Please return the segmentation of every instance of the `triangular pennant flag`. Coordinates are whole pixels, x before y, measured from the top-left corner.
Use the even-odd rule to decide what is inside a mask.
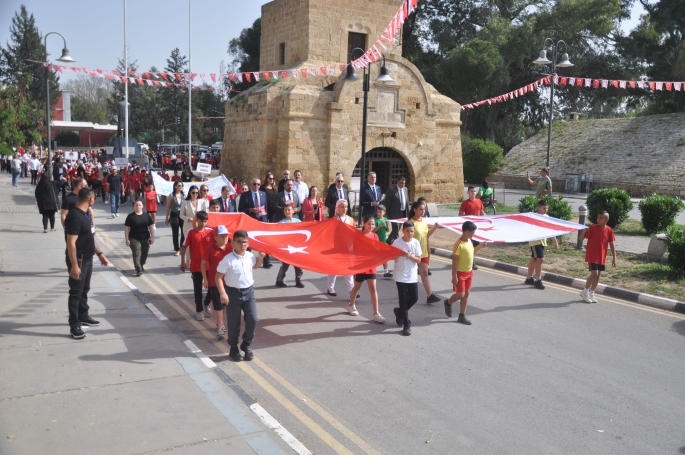
[[[655,90],[655,83],[653,82],[648,82],[649,87],[651,90]]]
[[[106,75],[106,76],[108,80],[111,80],[109,81],[113,80],[113,76],[109,74]]]
[[[665,82],[665,86],[667,91],[671,91],[673,87],[673,83],[671,82]]]
[[[594,88],[598,88],[600,85],[601,81],[598,79],[593,79],[592,84],[592,85]]]
[[[611,86],[615,87],[613,88],[618,88],[618,81],[616,80],[612,80],[611,82]]]
[[[259,72],[253,72],[252,75],[253,75],[256,82],[259,82],[260,81],[260,77]]]
[[[270,81],[270,73],[268,72],[264,72],[263,74],[267,81]]]
[[[681,82],[674,82],[674,87],[675,91],[680,91],[682,86]]]
[[[156,86],[160,86],[162,84],[158,81],[152,81],[155,87]]]
[[[149,72],[144,72],[143,74],[146,79],[150,79],[150,75]]]
[[[602,88],[608,88],[608,80],[601,80],[601,84]]]
[[[630,88],[635,88],[635,81],[629,81],[628,84]]]
[[[310,72],[312,76],[316,76],[317,74],[317,70],[316,68],[312,68],[311,67]]]
[[[642,81],[637,81],[637,85],[640,89],[644,89],[644,82]]]
[[[560,81],[560,85],[567,85],[568,82],[568,78],[566,77],[561,77]]]
[[[346,71],[346,65],[339,65],[339,69],[341,73],[342,73]]]
[[[619,81],[619,87],[625,89],[626,87],[626,81]]]
[[[152,86],[153,85],[153,81],[149,79],[147,79],[146,82],[148,86]]]
[[[274,80],[277,80],[278,79],[279,71],[272,71],[271,74]]]
[[[335,73],[336,67],[334,66],[330,66],[328,69],[329,75],[334,75]]]
[[[138,86],[139,85],[144,85],[143,79],[137,79]]]
[[[235,82],[235,75],[232,73],[228,73],[229,80],[232,82]]]
[[[287,70],[281,70],[281,77],[282,79],[286,79],[287,77]]]
[[[243,81],[243,73],[237,73],[236,76],[239,82],[242,83]]]
[[[571,77],[569,78],[568,79],[568,85],[571,86],[575,86],[576,80],[576,78]]]
[[[296,69],[292,69],[291,72],[292,76],[295,78],[299,77],[298,76],[298,71]]]
[[[197,75],[197,73],[194,73],[190,74],[190,80],[193,81],[194,81],[194,80]]]
[[[663,90],[663,82],[656,82],[656,90],[660,90],[659,91]]]
[[[163,72],[160,73],[160,74],[163,79],[168,81],[168,76]]]
[[[247,82],[251,82],[251,74],[249,73],[244,73],[247,80]]]
[[[123,83],[128,83],[128,77],[124,76],[122,76],[121,79]]]
[[[205,83],[205,73],[200,73],[200,76],[203,83]]]
[[[182,82],[182,79],[180,74],[179,73],[175,73],[175,75],[179,83]]]
[[[306,78],[308,73],[307,74],[307,70],[306,68],[302,68],[301,71],[302,76]]]
[[[586,78],[585,81],[585,87],[590,87],[594,85],[594,81],[592,79]]]
[[[327,74],[327,68],[325,67],[320,67],[319,69],[322,74],[325,75]]]
[[[210,73],[210,77],[212,81],[212,82],[216,82],[216,74],[214,73]]]
[[[171,82],[166,82],[166,85],[169,87],[173,87],[177,84],[175,84]]]

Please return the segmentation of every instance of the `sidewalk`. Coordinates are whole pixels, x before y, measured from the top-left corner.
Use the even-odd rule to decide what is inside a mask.
[[[3,366],[0,375],[0,426],[4,432],[0,440],[1,454],[140,454],[165,451],[182,454],[286,454],[294,451],[249,408],[250,398],[218,368],[211,368],[191,351],[170,322],[161,321],[151,313],[131,290],[116,269],[95,265],[89,295],[90,314],[102,323],[100,327],[86,328],[87,337],[83,340],[70,339],[67,321],[67,273],[64,261],[64,241],[59,219],[57,232],[42,233],[41,216],[33,206],[33,188],[27,179],[20,179],[19,189],[12,189],[8,173],[0,175],[0,231],[4,233],[0,251],[0,354]]]

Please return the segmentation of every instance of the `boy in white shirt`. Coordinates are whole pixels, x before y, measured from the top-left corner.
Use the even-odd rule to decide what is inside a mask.
[[[394,260],[394,273],[393,277],[397,286],[399,301],[399,307],[393,309],[396,319],[397,326],[403,326],[402,334],[406,336],[411,335],[411,321],[409,320],[408,311],[418,301],[418,265],[421,260],[422,251],[418,240],[413,238],[414,232],[414,224],[410,221],[402,223],[402,236],[397,238],[392,245],[406,253]]]

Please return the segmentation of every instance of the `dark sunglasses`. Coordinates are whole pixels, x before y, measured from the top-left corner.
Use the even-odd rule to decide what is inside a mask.
[[[193,191],[189,194],[199,194],[199,192],[197,191]]]
[[[272,176],[270,177],[268,177],[267,180],[274,180],[274,177]]]
[[[209,190],[207,189],[203,189],[199,191],[203,192],[207,192]]]
[[[338,180],[335,182],[339,183],[343,183],[345,181],[341,180]]]
[[[253,186],[261,186],[261,183],[252,183]]]

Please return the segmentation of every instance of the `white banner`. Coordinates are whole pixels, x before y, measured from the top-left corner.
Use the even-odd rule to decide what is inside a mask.
[[[74,161],[78,160],[78,154],[77,152],[67,151],[69,152],[64,152],[65,159],[69,161]]]
[[[567,234],[588,228],[586,226],[534,213],[522,213],[505,215],[485,216],[439,217],[423,218],[429,226],[438,224],[461,235],[463,222],[470,221],[475,223],[478,229],[472,238],[481,242],[504,243],[521,243],[544,239]],[[397,223],[405,222],[406,219],[390,220]]]
[[[184,196],[187,196],[190,186],[195,186],[199,189],[200,185],[204,184],[208,186],[210,195],[214,198],[220,197],[222,187],[227,186],[230,188],[231,194],[235,194],[235,190],[231,184],[223,174],[204,182],[189,182],[183,183],[183,192]],[[173,182],[164,180],[158,173],[153,171],[151,173],[157,194],[163,196],[169,196],[173,191]]]
[[[203,174],[211,174],[212,166],[211,164],[202,163],[198,163],[197,165],[196,172]]]

